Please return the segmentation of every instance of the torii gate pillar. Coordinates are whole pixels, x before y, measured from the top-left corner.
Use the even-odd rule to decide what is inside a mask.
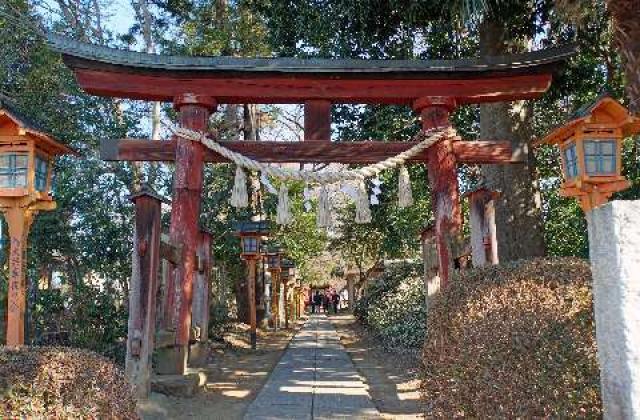
[[[438,256],[438,270],[440,278],[440,287],[443,288],[447,286],[453,266],[452,245],[462,225],[462,218],[460,208],[460,199],[457,175],[457,165],[452,146],[453,139],[444,139],[427,149],[427,167],[432,197],[432,206],[435,222],[435,238]],[[420,113],[423,131],[439,127],[441,128],[450,126],[449,115],[455,107],[455,102],[450,98],[431,97],[418,99],[414,104],[414,109]]]
[[[159,357],[159,364],[163,373],[184,374],[187,366],[188,348],[191,330],[191,313],[194,279],[197,268],[196,256],[199,237],[199,220],[203,179],[204,149],[202,145],[177,136],[176,142],[175,167],[171,215],[170,240],[173,245],[182,245],[182,254],[179,263],[170,270],[166,285],[168,294],[165,304],[163,329],[175,334],[174,346],[165,349]],[[197,131],[206,131],[210,114],[218,105],[213,97],[191,94],[184,94],[174,98],[174,106],[179,113],[180,126]]]

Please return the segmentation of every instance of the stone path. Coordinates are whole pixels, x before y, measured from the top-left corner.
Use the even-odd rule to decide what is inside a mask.
[[[367,388],[341,343],[335,330],[325,315],[312,315],[305,325],[293,339],[284,355],[274,369],[265,385],[246,413],[245,419],[328,419],[343,418],[376,419],[381,417],[372,402]]]

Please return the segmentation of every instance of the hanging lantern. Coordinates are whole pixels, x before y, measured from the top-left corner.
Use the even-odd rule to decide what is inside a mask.
[[[560,195],[579,198],[582,208],[586,212],[607,202],[612,193],[628,188],[630,184],[622,174],[621,154],[623,139],[640,131],[640,118],[631,116],[625,107],[609,96],[602,96],[591,105],[578,111],[567,124],[556,129],[535,144],[557,144],[560,148],[564,181],[560,189]]]

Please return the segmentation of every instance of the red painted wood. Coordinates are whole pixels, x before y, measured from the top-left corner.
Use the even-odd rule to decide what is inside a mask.
[[[432,195],[432,208],[434,213],[436,242],[439,263],[440,287],[446,287],[450,278],[450,269],[452,262],[451,250],[449,240],[453,236],[459,231],[462,225],[462,219],[457,174],[457,164],[451,140],[443,140],[429,148],[427,152],[427,169]],[[424,130],[430,129],[433,122],[431,109],[427,108],[420,111]],[[442,120],[436,120],[436,124],[441,124]]]
[[[174,75],[159,75],[153,76],[136,73],[128,73],[115,69],[93,70],[80,68],[75,70],[78,83],[88,93],[103,96],[148,100],[169,101],[185,92],[196,92],[213,97],[220,103],[302,103],[308,100],[327,100],[338,103],[412,104],[418,98],[432,96],[455,98],[457,104],[505,101],[537,98],[547,90],[552,80],[552,74],[543,74],[508,76],[499,74],[489,75],[485,78],[432,80],[382,79],[336,79],[312,77],[288,77],[234,78]]]
[[[331,109],[332,105],[330,101],[326,100],[310,100],[305,102],[304,107],[304,141],[319,141],[330,142],[331,138]]]
[[[166,301],[173,306],[165,309],[165,313],[170,315],[165,321],[164,329],[176,331],[176,346],[183,348],[183,360],[176,360],[175,373],[183,374],[186,367],[186,351],[184,351],[189,342],[191,326],[191,309],[194,279],[196,267],[196,256],[199,234],[199,221],[203,174],[204,150],[202,145],[179,137],[175,143],[175,166],[171,215],[170,238],[171,244],[182,244],[182,259],[174,271],[174,288],[167,290],[176,296]],[[209,115],[215,103],[212,98],[193,95],[179,95],[174,102],[179,112],[181,125],[194,130],[203,131],[207,129]]]
[[[429,96],[419,98],[413,103],[413,107],[421,113],[421,119],[423,127],[433,128],[442,127],[446,127],[450,125],[449,120],[449,114],[456,108],[456,102],[454,98],[448,97],[439,97]]]
[[[385,142],[379,141],[345,142],[254,142],[238,141],[223,143],[227,148],[262,162],[277,163],[303,162],[312,163],[321,163],[330,162],[360,164],[371,164],[401,153],[416,144],[415,142]],[[128,161],[175,161],[176,141],[158,141],[126,139],[120,140],[112,152],[102,152],[101,157],[105,160]],[[452,145],[457,161],[461,163],[515,163],[519,161],[512,156],[511,142],[503,141],[454,141]],[[219,155],[207,149],[204,153],[203,161],[218,163],[228,161]],[[416,163],[427,161],[425,153],[409,161]]]

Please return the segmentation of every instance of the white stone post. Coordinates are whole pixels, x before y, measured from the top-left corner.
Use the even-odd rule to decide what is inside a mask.
[[[603,405],[605,419],[640,419],[640,201],[614,201],[590,211],[587,215],[589,230],[590,254],[593,277],[594,308]]]

